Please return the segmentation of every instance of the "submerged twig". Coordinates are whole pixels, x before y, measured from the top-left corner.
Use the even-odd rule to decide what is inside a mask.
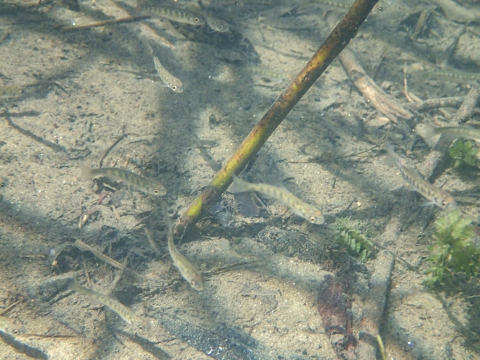
[[[30,131],[23,128],[15,124],[12,120],[9,113],[8,109],[5,109],[5,112],[2,114],[5,118],[11,127],[12,127],[21,133],[39,142],[48,147],[49,147],[55,151],[67,153],[67,149],[63,146],[57,144],[47,140],[35,134]]]
[[[337,56],[355,36],[359,28],[378,0],[357,0],[349,11],[335,28],[311,59],[288,87],[273,104],[235,152],[206,188],[194,201],[180,218],[175,227],[175,233],[180,234],[189,226],[197,222],[208,209],[216,202],[232,181],[232,174],[239,173],[248,162],[260,149],[266,141],[287,115]]]
[[[425,178],[430,178],[444,157],[453,140],[443,135],[435,145],[430,153],[425,159],[422,164],[418,167]],[[476,104],[480,98],[480,86],[477,85],[473,87],[464,99],[462,104],[456,113],[449,122],[449,126],[455,126],[465,121],[473,112]]]
[[[144,229],[145,235],[146,235],[150,245],[153,249],[158,255],[161,255],[161,253],[156,244],[155,243],[155,242],[150,231],[146,226]]]
[[[125,132],[125,125],[122,130],[122,134],[104,153],[101,158],[99,162],[99,167],[102,168],[104,159],[105,159],[114,147],[120,143],[120,141],[127,137],[130,134],[126,133]]]
[[[82,251],[87,251],[91,252],[94,256],[101,260],[118,269],[123,270],[128,269],[128,270],[136,275],[140,276],[141,275],[136,272],[128,268],[123,264],[102,253],[102,252],[87,244],[78,238],[73,245]]]
[[[28,333],[24,334],[18,336],[27,338],[31,337],[50,338],[75,338],[79,337],[76,335],[72,335],[56,334],[41,334],[31,333]]]
[[[21,298],[23,299],[18,300],[9,306],[4,310],[0,313],[0,316],[4,316],[5,315],[12,310],[19,304],[24,301],[25,301],[25,298]]]
[[[74,244],[75,247],[82,251],[87,251],[91,252],[94,256],[102,260],[112,266],[118,269],[122,270],[126,267],[125,266],[119,262],[109,257],[98,250],[79,239],[77,239]]]
[[[325,163],[332,162],[337,160],[342,159],[353,157],[355,157],[363,154],[368,153],[378,148],[381,148],[386,141],[388,137],[384,136],[378,143],[368,149],[361,151],[355,153],[349,154],[344,153],[337,156],[323,157],[322,155],[318,157],[312,158],[305,161],[288,161],[288,163]]]
[[[365,99],[378,111],[387,117],[392,122],[397,123],[397,117],[408,119],[412,119],[412,114],[401,105],[393,98],[390,97],[368,76],[352,51],[345,49],[339,56],[340,61],[350,79],[352,80],[355,86],[362,94]],[[326,18],[329,26],[333,27],[336,19],[335,15],[331,14]]]
[[[213,269],[203,273],[205,277],[209,277],[213,275],[218,275],[224,273],[225,273],[231,270],[245,265],[249,265],[260,262],[260,260],[255,260],[251,261],[246,261],[233,264]]]
[[[382,251],[377,255],[377,259],[374,264],[375,267],[369,282],[369,293],[364,302],[364,307],[362,310],[362,318],[360,322],[360,326],[358,354],[362,356],[358,357],[364,359],[369,358],[366,354],[371,354],[375,359],[376,351],[376,339],[379,334],[381,324],[383,317],[386,301],[387,294],[389,289],[394,262],[394,257],[390,252]]]

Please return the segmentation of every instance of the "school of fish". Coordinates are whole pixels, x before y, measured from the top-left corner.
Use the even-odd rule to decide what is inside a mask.
[[[312,224],[321,225],[325,223],[325,218],[321,210],[299,198],[285,188],[264,183],[250,183],[232,173],[233,182],[228,190],[232,193],[256,192],[276,200],[289,207],[292,212]],[[199,1],[201,11],[139,3],[136,11],[147,16],[193,26],[207,26],[215,32],[222,33],[231,31],[232,27],[225,21],[216,17]],[[458,205],[454,197],[448,192],[426,181],[414,170],[405,165],[404,161],[396,154],[393,144],[386,143],[385,148],[389,161],[397,167],[405,183],[428,200],[427,205],[435,205],[442,209],[449,211],[456,209]],[[146,194],[156,196],[165,196],[167,192],[165,186],[155,179],[139,175],[127,169],[112,167],[92,168],[82,163],[79,167],[81,172],[80,180],[86,182],[100,176],[116,181],[120,181]],[[167,246],[172,263],[186,282],[196,291],[205,291],[205,280],[202,273],[197,266],[180,252],[175,245],[173,227],[170,218],[166,215],[167,229]],[[96,303],[106,306],[128,323],[138,325],[147,330],[151,327],[148,319],[140,317],[131,309],[112,297],[86,288],[75,279],[71,279],[68,288]],[[425,124],[426,138],[442,135],[458,138],[470,139],[480,143],[480,130],[464,125],[449,127],[437,127]],[[156,73],[165,85],[175,93],[181,93],[185,90],[182,81],[164,67],[151,47],[147,43]],[[480,80],[479,74],[442,71],[420,73],[421,78],[454,79],[459,82],[476,83]],[[24,89],[17,86],[0,86],[0,100],[19,96]],[[345,8],[351,6],[351,2],[339,2],[327,0],[320,0],[324,5]],[[274,77],[285,78],[285,74],[278,74],[253,67],[250,71]],[[1,318],[0,331],[4,332],[12,330],[15,324]],[[314,1],[302,0],[296,9],[301,9]],[[97,258],[110,259],[98,250]],[[155,246],[149,231],[147,232],[150,242]],[[82,243],[77,241],[77,247],[81,248]],[[92,249],[85,244],[83,249]],[[117,266],[121,269],[123,265],[118,262]]]

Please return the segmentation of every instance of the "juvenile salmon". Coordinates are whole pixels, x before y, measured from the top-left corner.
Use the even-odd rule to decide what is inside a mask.
[[[183,92],[183,83],[177,78],[168,72],[161,64],[159,60],[156,56],[153,56],[154,64],[156,69],[159,76],[166,85],[173,91],[179,93]]]
[[[71,289],[87,297],[93,301],[101,304],[109,308],[116,313],[125,321],[130,324],[137,324],[143,326],[147,331],[150,327],[148,320],[141,317],[136,314],[132,310],[113,298],[104,294],[88,289],[80,285],[76,279],[72,279],[69,285],[69,289]]]
[[[203,1],[199,0],[198,3],[203,12],[202,13],[202,14],[206,21],[209,27],[213,30],[219,32],[228,32],[230,28],[229,27],[228,23],[222,20],[215,17],[208,11],[206,7],[203,3]]]
[[[206,22],[211,29],[217,32],[228,32],[230,29],[228,23],[222,20],[217,18],[206,11],[205,10],[202,14],[206,21]]]
[[[204,25],[205,21],[202,15],[196,13],[175,8],[171,7],[160,7],[148,5],[141,5],[139,8],[140,11],[149,15],[169,20],[180,23],[192,25]]]
[[[81,174],[80,181],[88,181],[97,176],[105,176],[113,180],[121,180],[125,183],[131,185],[139,190],[152,195],[158,196],[162,196],[166,194],[166,189],[160,182],[136,174],[128,170],[119,168],[103,168],[93,169],[84,164],[80,164]]]
[[[388,155],[389,160],[395,164],[399,170],[404,180],[411,188],[419,193],[430,201],[430,203],[438,206],[443,209],[450,210],[454,210],[457,206],[455,199],[447,192],[433,185],[421,178],[419,174],[412,170],[407,168],[403,163],[402,159],[394,152],[394,148],[391,143],[387,143],[385,147]]]
[[[429,138],[442,134],[456,138],[460,138],[473,140],[480,143],[480,130],[469,126],[463,125],[452,127],[435,127],[428,124],[424,124],[425,134],[426,137]]]
[[[204,288],[204,281],[202,273],[182,254],[178,250],[175,245],[173,239],[173,226],[168,218],[168,236],[167,234],[168,242],[168,247],[174,266],[176,266],[182,276],[192,287],[194,289],[201,292]]]
[[[251,191],[255,191],[280,201],[291,208],[294,213],[314,224],[323,224],[325,220],[320,210],[309,204],[301,200],[287,190],[283,188],[265,184],[256,184],[245,181],[233,174],[232,176],[234,181],[229,190],[231,193],[237,193]]]
[[[449,81],[464,84],[475,84],[480,82],[480,73],[472,73],[453,70],[438,70],[436,71],[426,72],[420,73],[420,79],[423,80],[434,78],[440,81]]]
[[[2,331],[11,334],[9,335],[14,335],[21,334],[25,333],[25,329],[21,323],[13,319],[5,317],[6,316],[0,316],[0,331]]]

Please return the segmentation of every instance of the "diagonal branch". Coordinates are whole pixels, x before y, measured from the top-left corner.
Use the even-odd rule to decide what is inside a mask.
[[[177,222],[175,229],[175,234],[182,234],[188,227],[198,221],[207,210],[216,202],[232,181],[231,177],[232,173],[239,173],[248,162],[260,149],[273,132],[308,90],[356,34],[359,28],[378,0],[356,0],[349,11],[335,28],[311,59],[294,80],[269,109],[236,151],[201,194],[197,197]]]

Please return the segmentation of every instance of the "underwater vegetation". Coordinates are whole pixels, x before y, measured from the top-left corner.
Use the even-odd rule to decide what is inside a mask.
[[[472,219],[461,215],[458,210],[449,213],[435,222],[436,229],[433,234],[434,244],[429,247],[432,253],[426,260],[431,264],[425,273],[431,276],[423,283],[432,288],[445,286],[445,279],[452,279],[455,273],[464,273],[468,279],[477,276],[480,269],[480,248],[475,247],[474,238],[475,238],[474,227],[471,223]]]
[[[476,155],[478,151],[478,148],[476,148],[471,140],[461,141],[463,140],[457,140],[448,150],[449,157],[450,157],[453,163],[453,167],[457,169],[470,166],[475,166],[476,162]]]
[[[348,218],[337,218],[335,223],[330,226],[335,235],[335,241],[341,246],[345,248],[350,255],[357,257],[363,262],[364,262],[370,258],[375,254],[375,247],[370,239],[360,231],[360,223],[357,221],[353,221]]]

